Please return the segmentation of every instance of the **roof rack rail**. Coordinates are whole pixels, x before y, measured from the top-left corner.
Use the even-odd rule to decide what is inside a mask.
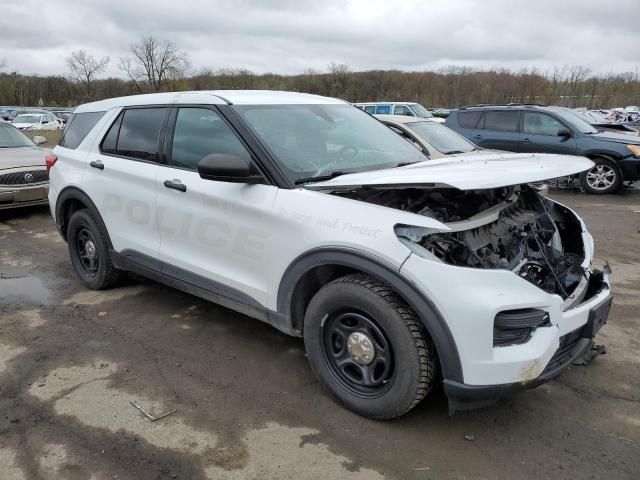
[[[544,104],[532,103],[514,102],[512,103],[497,104],[491,103],[486,103],[469,105],[464,106],[457,109],[462,110],[469,108],[482,107],[497,107],[520,106],[538,106],[543,107],[548,106]]]

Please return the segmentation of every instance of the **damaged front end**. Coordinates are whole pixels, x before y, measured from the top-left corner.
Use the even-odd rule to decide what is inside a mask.
[[[582,299],[586,290],[589,262],[582,235],[582,224],[571,211],[539,194],[533,187],[526,184],[482,190],[462,190],[451,188],[358,189],[338,194],[346,197],[434,218],[446,226],[447,230],[439,230],[403,225],[396,226],[396,233],[416,254],[456,266],[484,269],[505,269],[510,271],[549,293],[560,295],[565,301],[576,303]]]

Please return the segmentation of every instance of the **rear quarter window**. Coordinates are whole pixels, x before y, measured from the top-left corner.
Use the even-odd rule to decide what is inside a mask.
[[[66,148],[73,149],[77,148],[88,134],[102,117],[103,117],[105,112],[88,112],[84,113],[78,113],[72,114],[68,120],[62,136],[59,142],[59,145]]]
[[[482,111],[460,111],[458,114],[458,122],[461,128],[472,129],[476,128],[476,126],[482,114]]]

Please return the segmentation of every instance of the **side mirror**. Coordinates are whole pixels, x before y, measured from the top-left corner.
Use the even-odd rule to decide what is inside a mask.
[[[47,138],[46,138],[42,136],[34,136],[32,139],[35,144],[37,145],[41,145],[47,143]]]
[[[237,155],[225,154],[210,154],[203,158],[198,164],[198,172],[201,178],[211,180],[235,183],[245,183],[250,184],[263,183],[263,179],[262,175],[252,175],[251,166],[248,160]]]
[[[571,131],[569,129],[565,128],[560,128],[557,133],[557,136],[564,137],[571,137],[572,135]]]

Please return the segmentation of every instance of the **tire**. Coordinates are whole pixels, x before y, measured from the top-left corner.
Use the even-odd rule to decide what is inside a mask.
[[[621,190],[623,185],[623,181],[622,174],[615,162],[605,158],[599,157],[592,159],[595,164],[590,170],[580,173],[580,182],[582,187],[587,193],[596,194],[609,194],[617,192]]]
[[[109,252],[109,242],[107,233],[95,216],[89,209],[83,209],[75,212],[70,219],[67,232],[67,242],[72,265],[77,275],[87,287],[97,290],[109,288],[120,282],[123,272],[114,267]]]
[[[304,317],[304,341],[311,368],[321,383],[335,399],[351,410],[366,417],[382,420],[396,418],[406,413],[419,403],[430,391],[435,381],[436,363],[435,351],[431,338],[424,334],[417,316],[391,289],[381,282],[364,274],[353,274],[333,281],[321,288],[311,301]],[[352,340],[361,339],[361,346],[367,346],[362,334],[367,338],[374,351],[346,345]]]

